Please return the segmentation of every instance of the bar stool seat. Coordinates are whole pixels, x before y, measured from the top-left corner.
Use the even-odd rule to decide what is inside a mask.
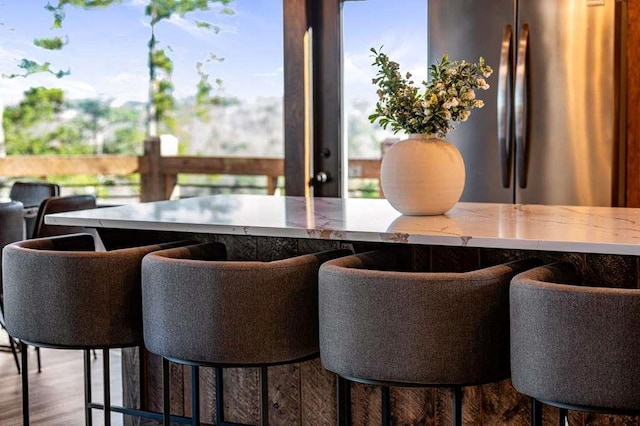
[[[144,257],[142,266],[143,322],[145,346],[149,351],[162,357],[164,366],[165,424],[169,424],[170,417],[168,360],[187,365],[214,367],[216,383],[216,424],[224,424],[222,367],[260,367],[261,387],[261,424],[268,423],[267,366],[298,362],[318,356],[317,294],[318,270],[322,262],[351,252],[340,250],[302,255],[286,259],[267,262],[225,260],[226,255],[224,246],[215,242],[197,245],[155,252]],[[199,412],[197,388],[198,368],[192,368],[192,412],[193,424],[199,424]]]
[[[534,260],[523,260],[463,273],[452,273],[400,271],[397,252],[385,250],[352,255],[324,263],[319,272],[320,357],[323,366],[338,375],[339,424],[350,424],[348,381],[382,385],[383,424],[391,424],[389,386],[428,386],[453,388],[454,405],[453,424],[461,424],[461,387],[499,381],[509,377],[509,332],[508,287],[511,279],[515,274],[540,263]]]
[[[510,292],[511,342],[511,365],[512,383],[515,389],[533,399],[532,423],[542,425],[540,402],[561,408],[560,423],[564,421],[567,409],[598,413],[640,415],[640,316],[640,291],[636,289],[593,287],[580,285],[574,267],[568,263],[556,263],[539,267],[517,275],[512,282]]]
[[[143,343],[140,281],[141,275],[141,260],[147,253],[183,243],[159,244],[106,251],[95,251],[94,236],[87,234],[70,235],[27,240],[13,243],[4,248],[2,269],[3,277],[6,327],[9,334],[20,340],[22,348],[23,417],[24,425],[29,425],[28,374],[26,344],[57,349],[84,349],[85,353],[86,424],[91,424],[91,408],[98,408],[91,400],[90,375],[89,362],[91,349],[103,349],[104,387],[104,397],[105,425],[110,423],[110,406],[109,383],[109,349],[139,346]]]

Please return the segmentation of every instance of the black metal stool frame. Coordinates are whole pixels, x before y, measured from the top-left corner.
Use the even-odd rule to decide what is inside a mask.
[[[452,425],[458,426],[462,426],[462,412],[463,388],[469,386],[478,386],[485,383],[463,384],[418,384],[399,382],[382,381],[347,377],[337,375],[337,381],[336,388],[337,400],[338,426],[345,426],[351,425],[350,382],[379,386],[382,388],[381,401],[382,423],[385,426],[391,425],[391,408],[390,387],[427,388],[450,388],[453,400],[452,415]],[[493,381],[486,383],[495,383]]]
[[[110,416],[111,411],[127,415],[158,420],[163,420],[163,413],[142,410],[126,407],[114,405],[110,404],[110,380],[109,349],[104,348],[103,350],[103,383],[104,403],[100,404],[92,401],[91,371],[90,365],[92,349],[84,349],[84,378],[85,400],[85,425],[90,426],[93,424],[92,415],[92,409],[99,409],[105,412],[105,416],[104,425],[111,425]],[[22,395],[23,425],[30,425],[29,414],[28,381],[28,364],[27,345],[39,347],[48,347],[45,345],[37,345],[30,343],[20,341],[20,345],[22,369]],[[193,419],[181,416],[171,416],[171,422],[183,424],[191,424]],[[54,349],[60,349],[60,347],[51,347]]]
[[[179,359],[162,357],[163,365],[163,409],[164,413],[163,424],[168,426],[174,418],[170,413],[170,376],[169,372],[170,362],[191,367],[191,385],[192,418],[185,418],[185,424],[199,425],[199,378],[198,373],[200,367],[213,368],[215,374],[214,389],[215,387],[216,426],[250,426],[244,424],[224,421],[224,393],[223,368],[259,368],[260,394],[260,426],[268,426],[268,408],[269,404],[268,393],[268,367],[298,363],[308,361],[319,357],[319,352],[298,359],[266,364],[222,364],[198,363]]]

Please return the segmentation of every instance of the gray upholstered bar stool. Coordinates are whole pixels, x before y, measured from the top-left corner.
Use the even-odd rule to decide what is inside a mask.
[[[9,202],[0,202],[0,264],[2,259],[2,255],[1,251],[3,247],[12,242],[23,240],[25,236],[24,208],[22,203],[17,201],[11,201]],[[2,281],[0,276],[0,326],[5,328],[4,317]],[[14,339],[9,336],[9,346],[14,358],[18,372],[20,374],[20,367],[15,346]]]
[[[516,390],[532,398],[532,424],[542,425],[540,402],[560,408],[560,424],[564,424],[567,409],[607,414],[640,414],[640,301],[640,291],[636,289],[609,288],[574,285],[577,281],[573,266],[568,263],[558,263],[539,267],[518,275],[513,279],[510,292],[512,384]]]
[[[197,245],[155,252],[144,257],[142,266],[143,322],[145,347],[151,352],[163,357],[164,410],[165,426],[169,424],[170,411],[168,369],[168,360],[192,366],[192,413],[193,425],[199,422],[197,366],[215,367],[216,385],[216,425],[230,424],[224,421],[222,367],[260,367],[261,409],[261,424],[266,426],[268,419],[267,366],[299,362],[318,356],[317,287],[318,269],[323,261],[351,253],[345,250],[340,250],[309,254],[269,262],[225,260],[225,248],[217,242]]]
[[[141,261],[143,256],[153,251],[175,246],[175,244],[160,244],[97,252],[94,239],[90,234],[70,234],[72,235],[26,240],[10,244],[4,248],[2,273],[3,277],[6,325],[8,333],[21,341],[22,353],[23,415],[24,425],[29,425],[28,368],[25,344],[58,349],[83,349],[85,353],[85,420],[88,425],[92,423],[91,408],[104,408],[105,424],[110,424],[110,414],[112,407],[110,403],[109,368],[109,348],[142,346],[141,277]],[[90,349],[103,349],[104,389],[104,402],[102,406],[92,403],[90,380]],[[135,411],[123,409],[119,412],[138,415]]]
[[[319,291],[320,353],[322,366],[338,375],[338,419],[340,424],[350,424],[349,381],[382,385],[382,424],[391,424],[389,386],[427,387],[451,387],[453,392],[453,424],[462,424],[462,387],[500,381],[509,377],[509,324],[508,291],[509,283],[513,275],[540,263],[534,260],[523,260],[463,273],[447,273],[400,271],[398,253],[389,250],[364,253],[325,262],[319,270]]]

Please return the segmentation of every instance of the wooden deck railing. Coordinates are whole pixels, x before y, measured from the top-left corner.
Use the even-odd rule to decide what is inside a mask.
[[[144,156],[105,155],[89,156],[9,156],[0,158],[0,176],[11,177],[36,176],[45,179],[54,180],[56,176],[91,175],[140,175],[140,201],[153,201],[169,199],[177,183],[177,175],[183,174],[263,176],[267,177],[266,193],[273,194],[276,189],[278,177],[284,176],[284,160],[280,158],[161,156],[158,138],[150,138],[145,143]],[[350,177],[379,180],[380,160],[357,160],[349,160]]]

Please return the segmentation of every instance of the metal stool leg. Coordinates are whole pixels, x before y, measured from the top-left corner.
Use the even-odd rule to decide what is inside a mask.
[[[219,367],[214,367],[215,377],[215,397],[216,419],[216,425],[224,424],[224,406],[223,383],[223,369]]]
[[[452,388],[453,401],[452,424],[456,426],[462,426],[462,403],[463,395],[461,387],[457,386]]]
[[[338,405],[337,410],[337,420],[338,426],[347,426],[351,424],[351,408],[350,385],[349,381],[337,375],[337,401]]]
[[[170,365],[168,360],[162,357],[163,396],[163,426],[170,426],[171,407],[170,394]]]
[[[382,404],[381,402],[382,410],[382,426],[391,426],[391,405],[390,388],[387,386],[382,386],[381,392],[381,396]]]
[[[40,349],[39,347],[35,347],[35,349],[37,357],[37,361],[38,373],[41,373],[41,360]]]
[[[267,367],[260,367],[260,393],[261,405],[260,422],[261,426],[268,426],[269,410],[268,387],[268,372]]]
[[[17,369],[19,375],[21,373],[21,369],[19,360],[17,355],[16,344],[14,340],[10,335],[9,338],[9,344]]]
[[[532,405],[531,414],[531,422],[532,426],[542,426],[542,403],[533,398],[531,398]]]
[[[199,389],[199,368],[196,366],[191,366],[191,383],[192,407],[191,405],[192,425],[197,426],[200,424],[200,407],[199,402],[200,398]]]
[[[92,410],[91,406],[92,402],[91,375],[90,350],[84,350],[84,377],[85,399],[85,426],[92,426]]]
[[[567,425],[568,415],[568,410],[565,408],[561,408],[559,411],[559,426],[565,426]]]
[[[104,426],[110,426],[111,422],[111,412],[110,389],[110,370],[109,349],[103,349],[103,387],[104,409]]]
[[[20,341],[21,358],[22,362],[22,390],[23,426],[29,426],[29,409],[28,386],[28,360],[27,345]]]

